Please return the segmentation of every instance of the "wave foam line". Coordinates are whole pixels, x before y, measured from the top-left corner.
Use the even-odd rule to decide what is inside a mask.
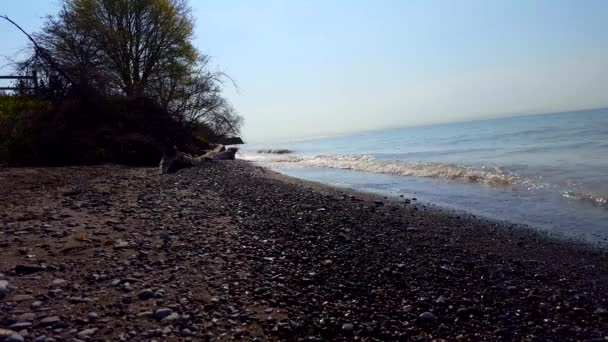
[[[310,158],[305,158],[295,157],[267,160],[274,163],[291,164],[299,166],[322,167],[328,168],[343,169],[403,176],[428,177],[477,183],[497,185],[512,185],[520,182],[520,177],[506,173],[497,168],[475,168],[451,164],[428,162],[420,162],[414,163],[402,161],[390,161],[378,160],[370,156],[360,155],[352,155],[338,156],[322,155]]]
[[[590,203],[597,206],[608,208],[608,198],[603,197],[595,194],[589,193],[584,193],[578,192],[568,191],[561,193],[563,197],[571,200],[575,200]]]

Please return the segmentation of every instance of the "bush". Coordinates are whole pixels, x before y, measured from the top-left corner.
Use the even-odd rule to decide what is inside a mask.
[[[12,163],[17,160],[27,164],[31,163],[38,158],[37,144],[39,145],[36,135],[30,130],[29,123],[32,117],[37,113],[45,112],[48,109],[49,103],[43,100],[27,97],[15,96],[0,96],[0,161]]]
[[[164,146],[171,145],[185,146],[189,135],[182,126],[170,118],[168,114],[151,101],[144,99],[130,99],[125,97],[82,99],[64,99],[57,104],[31,98],[9,97],[0,97],[0,160],[10,164],[29,165],[47,165],[90,164],[112,162],[133,165],[156,165],[160,160]]]

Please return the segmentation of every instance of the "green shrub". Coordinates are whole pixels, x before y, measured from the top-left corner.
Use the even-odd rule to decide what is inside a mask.
[[[37,134],[32,130],[29,124],[32,117],[38,113],[46,111],[49,105],[47,101],[34,98],[15,96],[0,96],[0,161],[12,163],[18,160],[22,163],[27,164],[31,164],[35,160],[39,158],[39,143]]]
[[[0,123],[0,162],[23,165],[45,165],[90,164],[110,162],[135,165],[155,165],[160,161],[163,147],[169,145],[183,146],[187,140],[188,135],[182,126],[170,118],[166,112],[149,100],[120,97],[79,99],[63,99],[55,104],[32,98],[1,97],[2,108]]]

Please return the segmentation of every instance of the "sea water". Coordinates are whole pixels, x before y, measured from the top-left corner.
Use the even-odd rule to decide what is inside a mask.
[[[426,126],[386,129],[325,138],[246,146],[239,153],[240,158],[254,161],[282,173],[299,178],[391,196],[402,195],[439,206],[488,218],[526,225],[565,237],[572,237],[603,244],[608,240],[608,109],[525,116]],[[258,153],[259,149],[290,149],[292,153]]]

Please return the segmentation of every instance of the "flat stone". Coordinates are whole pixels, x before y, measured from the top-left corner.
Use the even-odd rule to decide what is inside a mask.
[[[24,337],[17,333],[14,334],[9,336],[4,339],[3,342],[21,342],[25,341],[24,338]]]
[[[167,323],[173,322],[179,320],[181,316],[177,313],[171,313],[171,314],[165,317],[160,322]]]
[[[160,308],[155,311],[154,316],[157,319],[161,320],[170,315],[173,314],[173,310],[168,308]]]
[[[16,295],[11,298],[13,300],[11,301],[20,302],[29,300],[33,300],[35,298],[31,295]]]
[[[90,336],[94,334],[98,331],[98,328],[88,328],[90,329],[86,329],[79,332],[78,333],[77,335],[81,337],[88,336]]]
[[[114,248],[117,249],[123,249],[129,247],[129,243],[127,241],[121,240],[117,240],[114,245]]]
[[[51,284],[53,286],[58,286],[62,285],[66,283],[66,280],[62,279],[61,279],[57,278],[59,279],[54,279]]]
[[[448,301],[448,299],[447,298],[443,296],[439,296],[436,300],[435,303],[439,305],[446,305]]]
[[[352,332],[354,329],[354,325],[351,323],[346,323],[342,325],[342,330],[346,332]]]
[[[137,317],[154,317],[154,313],[150,311],[143,311],[145,312],[141,312],[137,314]]]
[[[30,322],[34,320],[35,319],[35,315],[36,314],[27,312],[18,316],[17,319],[18,322]]]
[[[12,330],[6,329],[4,329],[0,328],[0,340],[1,340],[15,334],[17,334],[17,332]]]
[[[38,272],[44,271],[46,268],[42,266],[38,265],[29,265],[19,264],[15,266],[15,272],[19,275],[23,275],[32,274]]]
[[[11,325],[10,328],[14,330],[20,330],[29,328],[33,325],[32,324],[31,322],[19,322],[21,323],[16,323]]]
[[[68,301],[72,302],[73,303],[90,303],[94,302],[94,299],[86,297],[68,297]]]
[[[61,319],[57,316],[48,316],[50,317],[46,317],[39,322],[43,325],[52,325],[61,322]]]

